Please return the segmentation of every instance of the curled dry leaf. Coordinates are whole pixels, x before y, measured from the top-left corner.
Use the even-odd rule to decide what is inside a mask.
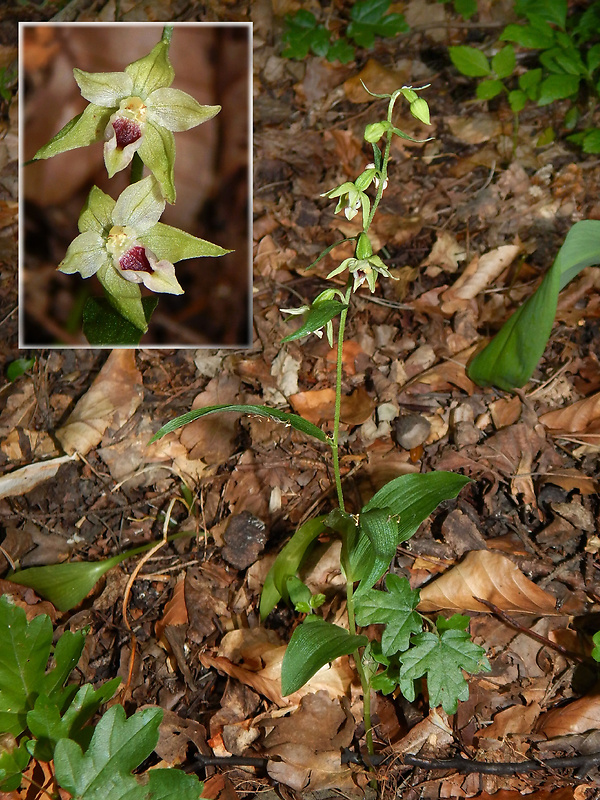
[[[317,390],[310,390],[291,395],[289,401],[295,412],[311,422],[318,424],[333,417],[335,404],[335,391],[330,388]],[[351,425],[359,425],[365,422],[371,415],[375,407],[374,402],[361,385],[350,395],[342,396],[340,418],[342,422]]]
[[[392,93],[400,86],[410,83],[410,62],[406,62],[407,68],[401,71],[390,70],[375,60],[370,58],[359,74],[348,79],[343,85],[346,96],[352,103],[363,103],[372,101],[372,97],[364,90],[363,83],[367,86],[370,91],[376,93]]]
[[[501,739],[510,734],[527,734],[531,733],[533,726],[540,714],[541,710],[540,706],[536,701],[526,706],[520,705],[514,705],[499,712],[495,715],[492,724],[481,731],[481,735],[479,738],[485,737],[487,739]]]
[[[491,285],[498,277],[514,260],[519,253],[521,248],[517,245],[503,245],[479,257],[474,258],[455,282],[442,296],[442,310],[446,313],[452,313],[465,307],[468,301],[478,296],[480,292]]]
[[[143,396],[142,377],[135,363],[135,351],[127,349],[115,349],[110,354],[100,372],[85,395],[80,399],[64,425],[55,432],[66,453],[72,454],[76,452],[84,456],[100,443],[107,429],[118,430],[135,412],[141,403]]]
[[[548,412],[540,416],[539,421],[549,429],[554,435],[569,434],[577,434],[580,439],[583,434],[587,440],[600,441],[600,391],[562,409]]]
[[[38,485],[55,477],[61,465],[74,459],[74,454],[28,465],[0,477],[0,499],[11,496],[22,495],[30,491]]]
[[[502,610],[511,613],[528,613],[542,615],[557,614],[555,599],[522,574],[510,559],[500,553],[483,550],[469,552],[463,561],[421,589],[421,601],[417,609],[424,613],[445,609],[457,611],[464,610],[482,612],[490,610],[474,598],[478,597],[487,600]]]
[[[594,692],[559,708],[552,709],[539,717],[536,732],[541,733],[550,738],[566,735],[584,733],[591,730],[596,730],[600,728],[600,690],[598,686]]]
[[[331,697],[340,697],[346,695],[354,676],[347,657],[338,659],[331,665],[326,665],[320,670],[298,691],[284,698],[281,694],[281,666],[286,647],[277,643],[277,637],[270,631],[263,629],[242,629],[228,633],[223,639],[219,651],[231,656],[200,654],[200,662],[207,668],[213,667],[249,686],[280,707],[296,705],[304,695],[323,690]],[[233,659],[244,659],[242,664],[234,663]]]

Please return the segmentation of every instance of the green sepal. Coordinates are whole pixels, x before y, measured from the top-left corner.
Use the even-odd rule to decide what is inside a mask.
[[[318,303],[314,303],[307,312],[302,326],[293,333],[281,339],[282,343],[293,341],[301,338],[319,330],[340,313],[347,305],[339,301],[333,300],[326,300]]]
[[[144,99],[156,89],[168,87],[173,83],[175,73],[169,59],[169,43],[162,39],[148,54],[125,67],[125,72],[132,78],[136,95]]]
[[[78,220],[78,228],[81,233],[91,231],[100,234],[108,232],[113,225],[112,214],[116,204],[115,200],[96,186],[95,184],[90,191]]]
[[[231,251],[174,227],[159,222],[148,231],[139,237],[139,241],[153,252],[159,260],[165,259],[174,264],[181,260],[198,257],[213,257],[225,255]]]
[[[71,120],[45,145],[38,150],[32,160],[40,160],[50,158],[67,151],[92,144],[103,139],[105,129],[112,113],[112,109],[107,109],[90,103],[83,112]]]
[[[284,655],[281,674],[282,695],[287,696],[298,690],[306,683],[326,664],[341,656],[350,654],[368,643],[368,637],[361,635],[353,635],[343,628],[325,621],[319,617],[308,617],[303,624],[296,628]]]
[[[110,262],[100,268],[96,274],[107,293],[109,301],[120,314],[133,325],[144,333],[148,330],[148,326],[144,310],[141,300],[141,292],[139,284],[128,281],[120,276]]]
[[[164,197],[171,204],[175,203],[176,193],[174,182],[175,141],[173,133],[165,128],[155,125],[148,120],[145,124],[145,130],[138,153],[143,161],[153,174],[159,183]]]

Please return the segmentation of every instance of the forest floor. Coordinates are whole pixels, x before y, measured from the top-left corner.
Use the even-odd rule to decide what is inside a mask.
[[[306,268],[326,246],[360,231],[358,218],[348,222],[322,193],[359,174],[370,160],[363,127],[385,115],[385,103],[366,96],[359,79],[375,93],[426,83],[432,123],[428,129],[403,111],[397,125],[424,144],[395,139],[387,191],[371,232],[396,281],[382,280],[374,294],[362,287],[349,314],[344,355],[341,464],[348,507],[355,512],[385,483],[398,475],[435,470],[457,471],[473,479],[455,500],[445,501],[398,552],[391,568],[417,588],[429,586],[426,613],[469,614],[473,641],[484,647],[493,670],[469,677],[469,697],[451,717],[418,698],[378,697],[373,701],[377,748],[391,756],[376,771],[383,797],[590,798],[598,796],[600,701],[590,639],[600,628],[598,471],[600,459],[600,267],[586,268],[561,294],[552,336],[531,381],[516,394],[476,386],[465,373],[469,358],[538,286],[574,222],[600,218],[600,158],[583,154],[560,138],[538,147],[539,136],[565,116],[560,103],[523,110],[517,131],[505,101],[475,102],[473,81],[458,74],[448,58],[448,44],[486,44],[509,19],[511,3],[481,3],[477,27],[464,23],[442,4],[404,3],[412,31],[358,52],[356,61],[344,66],[312,56],[298,62],[280,56],[284,13],[300,5],[259,0],[250,11],[241,4],[186,4],[177,19],[254,21],[254,324],[250,349],[97,350],[60,348],[17,350],[16,97],[2,106],[5,136],[0,145],[1,356],[5,367],[17,358],[36,357],[30,371],[0,388],[0,462],[2,473],[66,454],[79,454],[28,491],[4,489],[0,501],[2,574],[16,561],[23,568],[72,560],[97,560],[162,537],[164,529],[191,533],[154,554],[134,577],[135,558],[110,571],[83,603],[66,613],[3,580],[0,585],[32,613],[49,613],[58,631],[91,627],[79,677],[92,683],[122,676],[120,699],[128,712],[150,703],[165,708],[163,761],[190,768],[195,750],[220,756],[269,756],[269,765],[200,768],[210,798],[359,796],[369,791],[366,767],[340,763],[340,713],[348,744],[365,747],[356,680],[351,677],[343,700],[326,686],[300,705],[280,696],[281,656],[299,616],[281,605],[261,626],[258,613],[261,587],[277,552],[301,522],[336,505],[328,448],[274,422],[231,414],[199,420],[149,446],[148,441],[161,424],[195,407],[225,403],[265,404],[293,411],[330,431],[336,358],[325,337],[280,343],[299,323],[278,310],[303,305],[333,283],[324,277],[352,250],[343,244],[308,273]],[[498,768],[497,775],[403,764],[406,754],[431,760],[458,758],[499,763],[590,754],[590,764],[578,769],[543,766],[529,774]],[[321,541],[302,578],[326,597],[330,619],[344,620],[336,542]],[[9,65],[16,57],[16,19],[27,17],[22,5],[5,4],[0,54]],[[78,3],[71,21],[102,19],[97,4]],[[483,278],[474,290],[460,291],[464,269]],[[52,3],[33,14],[30,19],[50,19]],[[273,724],[290,712],[291,725]]]

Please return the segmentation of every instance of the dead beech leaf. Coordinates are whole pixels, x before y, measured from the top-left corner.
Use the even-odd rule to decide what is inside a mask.
[[[598,489],[598,481],[590,476],[587,476],[575,468],[561,468],[560,470],[552,471],[543,476],[543,482],[547,483],[551,483],[559,486],[567,491],[577,490],[583,495],[588,495],[597,493]]]
[[[478,113],[464,114],[457,116],[448,116],[444,119],[451,131],[453,136],[468,144],[480,144],[484,142],[497,137],[501,131],[498,118],[487,113]]]
[[[143,396],[142,376],[135,364],[135,351],[130,349],[115,349],[110,354],[100,372],[85,395],[80,399],[64,425],[55,432],[66,453],[72,454],[76,452],[84,456],[94,447],[100,443],[107,429],[118,430],[135,412],[141,403]]]
[[[317,390],[310,390],[292,395],[288,398],[295,412],[315,424],[333,418],[335,406],[335,391],[330,388]],[[363,386],[359,386],[354,392],[341,398],[340,418],[342,422],[351,425],[360,425],[370,418],[375,406],[374,402]]]
[[[227,412],[197,419],[182,428],[178,438],[189,453],[189,459],[195,461],[200,459],[206,464],[221,464],[236,451],[237,423],[241,415]],[[240,384],[239,378],[225,374],[220,374],[211,380],[203,391],[194,398],[192,410],[208,406],[244,402],[239,394]]]
[[[446,313],[452,313],[465,307],[468,301],[478,296],[482,290],[490,286],[498,277],[514,260],[519,253],[521,249],[518,245],[503,245],[481,256],[476,256],[469,264],[464,271],[452,286],[442,294],[442,310]]]
[[[437,234],[436,240],[430,253],[422,263],[422,266],[427,266],[426,274],[430,275],[434,277],[442,271],[449,273],[453,273],[457,271],[459,261],[463,261],[466,257],[466,253],[464,247],[458,243],[454,236],[445,231],[442,231]]]
[[[0,477],[0,499],[11,496],[22,495],[30,491],[38,485],[54,478],[61,465],[74,459],[75,455],[68,455],[28,465]]]
[[[298,704],[303,696],[322,690],[332,697],[340,697],[346,695],[354,676],[347,657],[339,658],[331,665],[326,665],[313,676],[300,690],[284,698],[281,694],[281,666],[287,645],[278,645],[272,632],[261,629],[240,629],[229,633],[223,638],[219,651],[229,653],[229,657],[200,654],[200,662],[207,668],[213,667],[249,686],[280,707],[284,707]],[[234,663],[234,659],[243,659],[243,664]]]
[[[348,790],[358,790],[352,779],[352,773],[348,766],[341,764],[340,749],[349,746],[354,735],[355,723],[345,698],[333,699],[322,691],[302,697],[298,710],[283,718],[264,719],[259,722],[260,727],[271,728],[264,740],[264,749],[270,759],[279,758],[269,762],[268,771],[272,778],[296,790],[320,791],[334,788],[346,795]]]
[[[491,725],[483,729],[479,738],[485,737],[487,739],[501,739],[506,736],[512,734],[530,734],[534,724],[538,718],[541,712],[541,708],[538,702],[534,702],[527,706],[519,705],[515,705],[498,712],[494,717]]]
[[[410,68],[401,72],[389,69],[373,59],[369,59],[359,74],[352,77],[345,82],[343,86],[347,98],[354,103],[363,103],[372,101],[372,97],[364,89],[361,81],[368,87],[369,91],[380,94],[393,93],[397,88],[410,82]]]
[[[566,433],[573,434],[585,434],[586,438],[591,435],[596,438],[600,439],[600,391],[590,396],[578,401],[562,409],[548,412],[539,417],[539,421],[555,435]]]
[[[155,633],[158,640],[160,641],[166,627],[170,626],[184,625],[188,623],[188,616],[185,595],[185,576],[183,573],[178,579],[172,597],[165,605],[162,617],[158,619],[155,625]],[[163,647],[165,643],[163,640]]]
[[[426,613],[443,609],[458,611],[462,610],[490,612],[488,608],[477,601],[476,596],[492,603],[502,610],[511,613],[530,613],[540,615],[557,615],[555,599],[522,574],[515,564],[501,553],[484,550],[470,551],[463,561],[421,589],[421,600],[418,607],[419,611]]]
[[[584,733],[590,730],[596,730],[600,728],[600,691],[597,687],[593,692],[566,705],[559,708],[552,709],[540,716],[536,728],[536,732],[544,734],[549,738],[573,734]]]

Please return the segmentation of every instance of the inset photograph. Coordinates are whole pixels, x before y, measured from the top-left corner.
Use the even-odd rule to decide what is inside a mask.
[[[248,347],[251,343],[251,189],[251,23],[126,23],[56,24],[20,23],[20,85],[25,88],[19,128],[21,147],[19,275],[19,347]]]

